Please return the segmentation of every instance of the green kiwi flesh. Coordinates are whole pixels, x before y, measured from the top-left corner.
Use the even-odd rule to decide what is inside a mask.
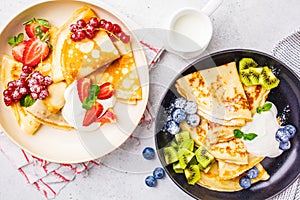
[[[190,135],[189,131],[184,131],[186,130],[182,131],[178,133],[175,135],[175,139],[178,145],[180,146],[181,144],[182,143],[187,140],[191,139],[190,136]]]
[[[184,173],[184,169],[182,168],[181,167],[180,163],[179,162],[175,162],[174,164],[173,162],[173,169],[175,172],[176,173]]]
[[[259,67],[255,68],[254,67],[250,67],[249,70],[249,74],[250,74],[249,78],[251,82],[252,85],[258,85],[260,84],[259,79],[260,76],[263,70],[263,67]]]
[[[249,69],[245,69],[245,70],[240,71],[239,76],[240,74],[240,79],[243,84],[247,86],[252,86],[252,82],[250,78],[251,75],[250,74]]]
[[[212,156],[204,147],[200,146],[195,152],[196,158],[199,163],[203,168],[203,169],[207,168],[209,164],[211,164],[214,160],[213,154]]]
[[[193,139],[189,139],[184,141],[179,145],[179,150],[181,148],[185,148],[191,151],[195,150],[194,149],[194,140]]]
[[[251,67],[256,67],[259,65],[251,58],[242,58],[239,62],[239,71],[241,72],[243,70],[247,69]]]
[[[166,147],[163,150],[164,157],[165,159],[166,165],[168,165],[177,161],[178,161],[177,151],[174,147],[170,146]]]
[[[195,154],[191,151],[187,149],[183,148],[181,149],[179,149],[178,154],[178,158],[180,165],[182,169],[185,169],[189,162],[193,158]]]
[[[273,74],[272,70],[268,67],[263,67],[263,69],[259,78],[259,82],[262,86],[265,89],[269,90],[274,88],[278,86],[279,82],[280,82],[278,78]]]
[[[184,169],[184,173],[186,178],[188,182],[188,184],[194,185],[201,177],[200,170],[198,165],[190,165]]]

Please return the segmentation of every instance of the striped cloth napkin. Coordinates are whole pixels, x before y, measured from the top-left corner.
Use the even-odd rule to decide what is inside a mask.
[[[300,77],[300,29],[283,39],[277,44],[275,46],[272,52],[273,55],[284,63],[293,71]],[[290,200],[299,200],[300,198],[300,179],[298,179],[289,187],[283,192],[275,197],[271,200],[283,200],[281,199]]]
[[[1,129],[0,132],[0,150],[20,173],[23,175],[29,185],[30,184],[34,186],[42,195],[48,199],[52,199],[70,182],[71,182],[79,175],[87,176],[90,168],[101,165],[99,159],[81,163],[72,164],[54,163],[41,159],[30,154],[21,149],[11,142]],[[161,48],[152,46],[146,40],[141,40],[140,42],[146,55],[147,60],[149,64],[153,65],[155,57]],[[153,122],[154,118],[149,108],[148,104],[145,111],[139,124],[142,128],[146,128],[144,124],[150,124]]]

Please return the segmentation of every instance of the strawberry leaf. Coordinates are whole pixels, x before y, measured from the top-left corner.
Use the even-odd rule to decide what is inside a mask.
[[[41,25],[47,28],[50,28],[50,25],[48,21],[44,19],[37,19],[37,22]]]
[[[23,41],[24,37],[24,35],[25,34],[22,33],[18,34],[18,36],[14,36],[10,38],[9,37],[8,44],[13,47],[19,44]]]

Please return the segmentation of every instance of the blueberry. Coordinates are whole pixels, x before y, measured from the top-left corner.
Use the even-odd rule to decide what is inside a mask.
[[[196,102],[192,101],[187,101],[189,102],[185,102],[187,103],[185,104],[183,109],[185,110],[187,114],[195,114],[197,111],[198,107]]]
[[[143,150],[142,154],[145,159],[150,160],[154,158],[155,154],[155,153],[154,149],[150,147],[147,147]]]
[[[175,121],[171,120],[167,122],[166,125],[166,129],[168,133],[169,131],[169,133],[174,135],[178,133],[180,131],[180,127],[179,126]]]
[[[152,176],[148,176],[147,178],[146,176],[145,182],[147,186],[151,187],[155,187],[157,184],[157,180]]]
[[[190,114],[192,115],[188,115],[186,121],[187,119],[187,124],[193,127],[195,127],[199,125],[200,121],[200,117],[196,114]]]
[[[159,167],[158,167],[154,169],[153,174],[154,178],[157,179],[161,179],[165,176],[165,172],[163,168]]]
[[[179,123],[185,120],[186,116],[186,112],[182,109],[179,108],[175,109],[172,113],[172,119],[177,123]]]
[[[276,133],[275,136],[276,140],[280,142],[288,142],[289,140],[289,134],[286,132],[284,128],[279,128]]]
[[[249,177],[245,176],[243,177],[241,177],[239,181],[240,186],[245,189],[247,189],[251,186],[251,182]]]
[[[290,150],[291,145],[290,141],[286,141],[288,142],[280,142],[279,144],[279,148],[284,151],[288,150],[289,148]]]
[[[186,102],[186,99],[182,97],[178,97],[180,98],[176,98],[174,101],[174,107],[177,108],[183,108]]]
[[[254,166],[252,169],[248,170],[247,175],[248,178],[252,179],[257,177],[258,175],[258,169]]]
[[[292,125],[286,125],[284,128],[285,132],[288,134],[290,139],[294,137],[296,133],[296,128]]]

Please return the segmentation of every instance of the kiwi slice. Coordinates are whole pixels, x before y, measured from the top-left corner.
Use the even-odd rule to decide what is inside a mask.
[[[173,169],[175,172],[176,173],[184,173],[184,169],[182,168],[181,167],[180,163],[179,162],[175,162],[174,164],[173,162]]]
[[[163,150],[164,157],[165,159],[166,165],[168,165],[177,161],[178,161],[178,159],[177,152],[175,148],[171,146],[167,146],[169,147],[165,147]]]
[[[252,86],[252,82],[250,78],[251,76],[249,70],[250,69],[246,69],[242,71],[240,71],[239,76],[240,74],[240,79],[243,84],[247,86]]]
[[[251,84],[253,85],[257,85],[261,84],[259,82],[260,73],[261,74],[263,70],[263,67],[259,67],[255,68],[254,67],[250,67],[249,70],[249,75],[250,73],[249,79],[251,80]]]
[[[271,69],[269,67],[265,66],[262,71],[259,77],[259,82],[262,86],[265,89],[269,90],[274,88],[277,87],[280,81],[279,80],[273,73]]]
[[[185,169],[189,162],[191,161],[195,154],[191,151],[187,149],[183,148],[181,148],[180,150],[179,148],[178,154],[178,158],[180,165],[182,169]]]
[[[251,58],[242,58],[239,62],[239,72],[244,71],[242,70],[249,69],[251,67],[255,68],[256,67],[259,65]]]
[[[197,165],[190,165],[184,169],[184,173],[186,178],[188,182],[188,184],[194,185],[201,177],[200,172],[199,166]]]
[[[177,145],[176,141],[172,140],[169,145],[170,146],[174,147],[177,151],[178,149],[178,143]]]
[[[213,155],[212,155],[202,146],[200,146],[195,152],[196,158],[199,163],[203,168],[204,169],[211,163],[212,163],[214,159]]]
[[[195,150],[194,149],[194,140],[192,139],[187,139],[189,140],[184,140],[179,146],[179,148],[185,148],[191,151]]]
[[[178,133],[175,135],[175,139],[178,145],[180,146],[180,144],[184,142],[186,140],[192,139],[190,138],[190,134],[189,131],[184,131],[186,130],[182,131]]]

